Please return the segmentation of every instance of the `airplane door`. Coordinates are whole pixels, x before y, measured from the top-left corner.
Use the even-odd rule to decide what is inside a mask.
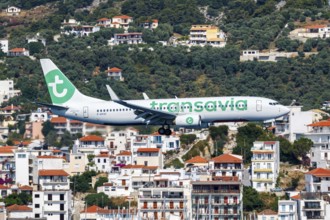
[[[88,118],[88,106],[84,106],[83,109],[83,116],[84,118]]]
[[[262,100],[257,100],[256,103],[256,110],[257,112],[262,111]]]

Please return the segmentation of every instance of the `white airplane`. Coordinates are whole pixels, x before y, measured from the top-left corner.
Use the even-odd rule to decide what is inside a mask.
[[[83,95],[58,68],[50,59],[40,59],[41,64],[48,89],[53,104],[37,103],[49,107],[54,114],[77,120],[99,124],[110,125],[161,125],[158,132],[163,135],[171,135],[170,125],[189,128],[205,128],[215,122],[244,121],[260,121],[272,119],[285,115],[289,112],[288,108],[271,99],[259,97],[245,97],[241,96],[221,97],[179,98],[165,99],[151,99],[144,93],[144,99],[140,100],[121,100],[107,84],[107,88],[112,101],[103,100]]]

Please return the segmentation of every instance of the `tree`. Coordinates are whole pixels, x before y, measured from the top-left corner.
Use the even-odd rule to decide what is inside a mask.
[[[310,152],[312,145],[313,147],[313,143],[310,139],[306,138],[301,138],[295,141],[294,140],[293,147],[293,152],[296,157],[301,159],[306,156],[306,154]]]
[[[180,136],[180,140],[181,144],[188,145],[188,144],[192,144],[195,140],[196,139],[196,135],[194,134],[183,134]]]
[[[6,206],[10,206],[14,204],[21,205],[27,205],[32,202],[32,196],[26,193],[27,192],[23,192],[19,194],[14,193],[12,194],[11,194],[4,199],[5,204]]]
[[[108,178],[106,177],[99,177],[96,182],[94,186],[94,189],[97,190],[97,187],[102,186],[103,186],[103,183],[107,183],[108,182]]]
[[[29,48],[30,55],[33,55],[37,53],[41,53],[43,51],[44,47],[44,45],[42,43],[38,42],[32,42],[28,44],[28,48]]]
[[[103,208],[107,206],[109,206],[108,205],[110,201],[108,196],[102,192],[103,193],[91,194],[87,195],[85,198],[85,202],[87,205],[88,206],[96,205]]]
[[[41,131],[44,137],[46,137],[49,133],[51,131],[55,131],[54,126],[48,119],[47,121],[46,121],[41,125],[43,126]]]
[[[257,210],[261,210],[263,208],[264,204],[264,203],[261,199],[259,193],[253,188],[244,186],[243,189],[243,210],[246,212]]]

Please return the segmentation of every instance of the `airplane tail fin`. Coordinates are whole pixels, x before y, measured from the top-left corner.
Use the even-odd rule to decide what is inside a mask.
[[[53,104],[63,106],[68,104],[74,100],[74,102],[79,102],[83,101],[85,96],[78,91],[78,90],[71,82],[61,71],[50,59],[40,59],[40,61],[44,75],[47,84],[49,95],[50,93],[51,100]]]

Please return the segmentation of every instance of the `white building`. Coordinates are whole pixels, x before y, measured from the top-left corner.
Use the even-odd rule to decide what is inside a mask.
[[[163,154],[160,150],[159,148],[140,148],[138,149],[137,150],[137,156],[135,157],[133,157],[133,164],[139,165],[150,166],[156,166],[162,168],[164,164],[163,163]]]
[[[257,220],[278,220],[278,213],[272,210],[268,209],[266,210],[264,210],[257,214]]]
[[[189,41],[189,45],[195,45],[202,46],[209,45],[215,47],[225,47],[227,38],[225,33],[218,28],[218,27],[211,25],[203,24],[205,25],[192,25],[191,29],[190,30]]]
[[[253,155],[251,159],[252,164],[251,165],[251,177],[252,187],[259,192],[269,192],[271,188],[275,188],[276,183],[279,172],[280,154],[280,147],[278,141],[265,141],[267,142],[256,141],[251,149]]]
[[[20,8],[13,6],[9,6],[6,10],[7,15],[12,16],[18,16],[20,14],[21,10]]]
[[[32,218],[34,217],[33,213],[33,209],[32,208],[25,205],[19,205],[15,204],[6,208],[6,210],[8,214],[8,219],[25,219]]]
[[[298,220],[298,217],[297,212],[298,212],[297,208],[297,204],[295,201],[289,200],[279,200],[278,203],[278,216],[279,220]]]
[[[68,176],[70,175],[63,170],[59,169],[45,169],[43,170],[39,170],[38,175],[38,190],[33,192],[33,206],[35,218],[45,217],[49,220],[69,220],[72,212],[71,195],[71,191],[69,186],[70,182]]]
[[[19,95],[20,94],[20,90],[14,90],[14,84],[13,80],[8,80],[8,79],[6,80],[0,80],[0,105],[4,102],[8,101],[11,98]]]
[[[310,171],[306,173],[305,174],[305,184],[306,192],[329,192],[330,190],[330,171],[329,169],[317,168],[315,169]]]
[[[116,131],[111,131],[106,137],[104,141],[106,146],[108,146],[110,153],[114,155],[117,154],[118,154],[122,151],[128,150],[130,149],[132,138],[133,140],[138,133],[138,130],[137,130],[133,128],[127,128],[126,130]]]
[[[17,185],[30,185],[32,181],[31,182],[29,181],[33,179],[30,179],[30,170],[29,154],[28,152],[19,150],[15,152],[15,173],[16,181],[15,181]]]
[[[143,33],[133,32],[131,33],[126,33],[118,34],[114,34],[114,39],[113,43],[116,45],[123,44],[139,44],[143,43],[142,34]]]
[[[129,27],[129,25],[132,21],[133,23],[133,18],[129,16],[125,15],[118,15],[120,16],[115,16],[112,18],[112,22],[110,26],[110,27],[115,28],[122,28],[126,30],[127,31]]]
[[[106,152],[102,152],[94,157],[94,162],[96,166],[96,171],[103,172],[110,172],[111,166],[110,168],[111,162],[110,156],[107,151]]]
[[[329,168],[330,166],[330,123],[329,119],[324,121],[316,122],[308,125],[308,127],[309,131],[304,134],[304,137],[308,138],[313,141],[313,146],[311,150],[311,166],[315,168]]]
[[[9,44],[7,39],[0,39],[0,50],[2,50],[2,52],[7,53],[8,51],[9,46],[7,45]]]
[[[276,62],[280,60],[291,58],[294,58],[299,56],[299,53],[297,52],[281,52],[275,51],[269,50],[271,51],[265,51],[261,52],[258,50],[243,50],[240,56],[240,60],[241,62],[246,61],[255,61],[253,60],[261,61]],[[318,54],[318,52],[305,52],[304,55],[306,57],[313,55]]]
[[[275,119],[275,121],[270,128],[274,130],[275,135],[284,137],[290,141],[291,142],[293,142],[301,137],[306,133],[308,132],[308,125],[314,122],[317,113],[316,113],[312,111],[303,111],[301,110],[302,106],[289,106],[287,107],[291,110],[290,111],[287,116],[284,116],[277,119]]]
[[[31,113],[30,118],[30,122],[36,122],[40,121],[44,122],[48,120],[49,120],[48,112],[42,110],[42,108],[37,108],[37,111]]]
[[[46,45],[46,38],[45,38],[41,36],[40,37],[40,33],[35,34],[37,35],[31,36],[26,37],[27,43],[36,42],[42,43],[45,47]]]

